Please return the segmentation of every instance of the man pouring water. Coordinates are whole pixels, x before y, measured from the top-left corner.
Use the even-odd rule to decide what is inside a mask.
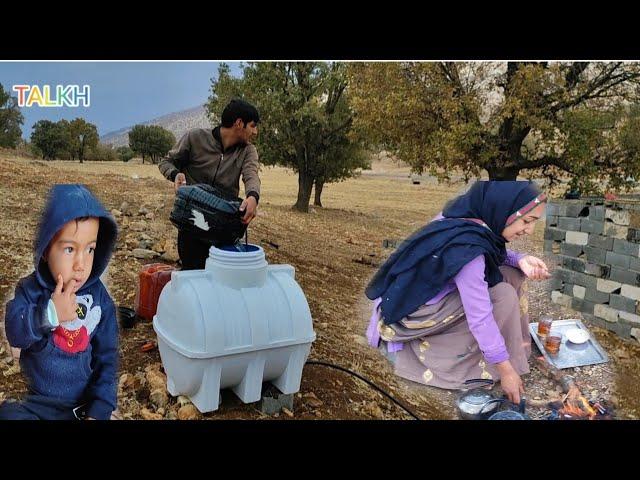
[[[221,116],[221,124],[213,129],[199,128],[188,130],[159,164],[159,169],[165,178],[173,182],[176,193],[181,186],[199,184],[205,184],[224,189],[237,197],[239,193],[239,180],[242,175],[246,196],[239,209],[243,214],[241,222],[247,226],[255,217],[259,200],[260,180],[258,173],[258,153],[252,141],[257,135],[257,127],[259,116],[257,109],[245,101],[236,99],[231,101],[224,109]],[[212,244],[182,229],[178,229],[178,251],[183,270],[203,269]]]

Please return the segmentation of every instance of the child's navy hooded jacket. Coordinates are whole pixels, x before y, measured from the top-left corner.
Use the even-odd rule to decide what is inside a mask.
[[[116,242],[117,228],[115,221],[97,199],[83,185],[55,185],[51,191],[41,222],[35,245],[34,264],[37,270],[17,283],[14,299],[7,304],[5,322],[7,338],[12,346],[21,348],[20,364],[32,393],[86,405],[86,415],[98,419],[108,419],[116,408],[118,348],[118,331],[114,304],[99,277],[107,266]],[[53,237],[66,223],[78,217],[99,217],[99,229],[92,271],[87,281],[75,294],[79,306],[78,319],[53,328],[47,314],[47,306],[56,284],[42,255]]]

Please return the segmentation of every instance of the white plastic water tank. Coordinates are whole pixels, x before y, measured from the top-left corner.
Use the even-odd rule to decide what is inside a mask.
[[[171,280],[163,289],[153,321],[162,362],[167,376],[167,388],[170,395],[186,395],[202,413],[218,409],[220,389],[230,387],[244,403],[260,401],[262,381],[271,381],[282,393],[289,394],[299,391],[303,367],[310,352],[311,344],[315,339],[310,311],[304,294],[294,278],[294,268],[289,265],[268,265],[262,247],[250,244],[242,247],[211,247],[204,270],[172,272]]]

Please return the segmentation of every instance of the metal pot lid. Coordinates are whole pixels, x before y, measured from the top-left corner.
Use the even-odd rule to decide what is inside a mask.
[[[462,401],[468,404],[476,406],[481,406],[485,404],[494,398],[488,391],[481,389],[473,389],[464,394],[462,398]]]

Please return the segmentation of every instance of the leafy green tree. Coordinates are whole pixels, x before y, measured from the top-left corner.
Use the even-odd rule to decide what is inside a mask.
[[[58,122],[52,122],[48,120],[40,120],[34,124],[31,136],[31,143],[37,148],[33,150],[41,154],[43,159],[51,160],[57,158],[67,155],[72,151],[71,144],[71,138],[69,132],[69,122],[62,120]]]
[[[638,110],[630,107],[638,101],[640,80],[640,64],[619,62],[438,62],[432,63],[397,62],[393,63],[355,63],[348,66],[349,90],[355,115],[355,128],[374,142],[393,152],[409,164],[416,173],[427,171],[441,180],[448,180],[453,172],[461,172],[466,179],[486,171],[491,179],[514,180],[524,171],[526,176],[543,175],[552,185],[564,175],[572,179],[571,185],[586,192],[629,187],[640,174],[638,150]]]
[[[21,126],[24,122],[24,118],[18,106],[16,97],[12,97],[9,92],[5,91],[3,86],[0,82],[0,147],[11,148],[15,148],[19,142],[22,134]]]
[[[271,62],[243,64],[243,78],[233,78],[227,65],[220,65],[217,79],[212,79],[211,94],[205,106],[212,121],[217,121],[217,117],[232,98],[242,98],[256,106],[260,114],[259,134],[256,143],[262,164],[290,167],[298,174],[298,195],[294,208],[307,213],[312,190],[316,184],[316,204],[321,204],[320,196],[325,183],[334,182],[351,176],[359,169],[367,166],[363,152],[363,145],[352,130],[353,118],[348,99],[345,64],[318,62]]]
[[[148,153],[151,158],[153,164],[157,164],[162,157],[166,156],[169,151],[176,142],[175,135],[161,126],[151,125],[148,127],[149,143],[149,149]]]
[[[135,125],[129,133],[129,145],[132,151],[142,156],[143,164],[146,157],[149,157],[152,163],[156,163],[164,156],[165,156],[175,143],[175,136],[170,132],[162,127],[155,125],[146,126],[144,125]]]
[[[90,161],[117,161],[121,159],[117,151],[113,147],[112,145],[98,142],[97,144],[87,149],[86,153],[85,160]]]
[[[116,152],[121,160],[124,162],[127,162],[132,159],[135,155],[135,154],[132,149],[128,146],[121,146],[116,149]]]
[[[96,147],[99,141],[99,137],[96,125],[87,122],[81,118],[77,118],[70,122],[69,127],[71,139],[71,145],[73,153],[73,157],[77,156],[77,157],[82,164],[85,157],[85,154],[88,149]]]

